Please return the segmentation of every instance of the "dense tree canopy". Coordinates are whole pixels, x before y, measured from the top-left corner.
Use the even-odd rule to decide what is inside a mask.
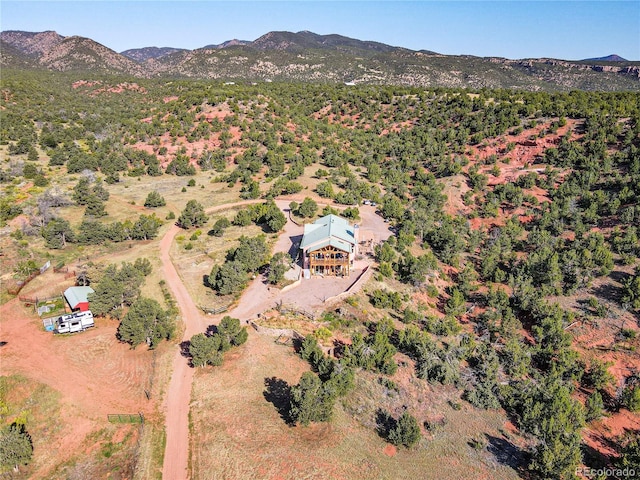
[[[145,342],[152,349],[163,339],[167,340],[171,338],[175,329],[175,325],[174,321],[158,302],[152,299],[141,297],[131,304],[131,306],[123,318],[118,329],[118,335],[121,340],[131,344],[134,347]]]

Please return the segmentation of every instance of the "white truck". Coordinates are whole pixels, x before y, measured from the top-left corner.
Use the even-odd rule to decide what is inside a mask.
[[[62,315],[56,320],[55,325],[54,333],[59,334],[80,332],[92,327],[95,325],[93,315],[91,311],[85,311],[83,312],[76,312],[69,314]]]

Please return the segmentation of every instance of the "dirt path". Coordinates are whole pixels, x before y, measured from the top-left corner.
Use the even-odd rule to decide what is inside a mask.
[[[187,359],[183,357],[178,346],[173,363],[173,371],[163,405],[165,415],[166,443],[163,467],[163,478],[170,480],[180,480],[189,478],[188,462],[189,454],[189,421],[188,416],[194,370],[189,367]],[[174,224],[164,236],[160,243],[160,254],[163,277],[175,297],[185,328],[182,341],[188,340],[194,335],[205,331],[210,321],[202,315],[190,296],[171,260],[170,254],[171,246],[176,235],[183,230]],[[208,213],[259,202],[259,200],[249,200],[214,207],[207,210]]]
[[[173,364],[173,372],[164,403],[166,434],[166,444],[162,478],[180,480],[189,478],[189,408],[194,370],[188,366],[188,362],[177,348]],[[173,293],[185,324],[185,330],[182,341],[188,340],[197,333],[204,332],[218,317],[205,317],[194,303],[171,260],[170,254],[171,246],[175,237],[181,229],[174,225],[169,229],[160,242],[160,248],[163,276]],[[294,302],[309,297],[301,306],[308,306],[322,303],[322,295],[318,297],[315,284],[310,288],[310,284],[301,286],[284,294],[278,289],[269,288],[262,276],[258,276],[243,293],[236,307],[226,314],[244,321],[248,320],[272,306],[281,299]],[[388,226],[376,213],[373,207],[361,207],[361,213],[365,226],[362,232],[376,242],[387,238],[392,233],[388,230]],[[288,220],[274,247],[274,252],[289,251],[292,241],[302,235],[302,228]],[[218,206],[206,210],[209,213],[261,202],[263,200],[247,200]],[[289,197],[275,201],[281,210],[286,210],[291,200],[301,201],[298,197]],[[348,279],[341,279],[341,283],[332,286],[337,290],[326,295],[338,294],[351,283]]]

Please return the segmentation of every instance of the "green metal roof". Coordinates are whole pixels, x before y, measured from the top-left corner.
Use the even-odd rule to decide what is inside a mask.
[[[74,287],[70,287],[65,290],[64,295],[67,301],[72,308],[74,308],[79,304],[88,302],[87,294],[94,293],[94,291],[91,287],[87,286],[78,286]]]
[[[336,238],[331,238],[322,241],[309,247],[307,251],[311,252],[315,251],[330,245],[331,246],[340,250],[347,252],[352,252],[352,246],[353,245]]]
[[[313,224],[305,224],[303,238],[300,247],[302,249],[316,250],[330,244],[339,249],[351,252],[352,247],[355,243],[354,227],[344,219],[335,215],[330,214],[315,221]]]

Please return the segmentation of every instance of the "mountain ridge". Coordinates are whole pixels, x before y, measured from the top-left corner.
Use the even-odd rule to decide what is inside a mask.
[[[118,53],[137,62],[144,62],[150,59],[154,59],[161,58],[170,54],[182,51],[186,51],[187,49],[168,47],[152,47],[145,47],[126,50]]]
[[[580,61],[587,62],[599,61],[602,62],[628,62],[628,60],[616,54],[612,54],[602,57],[598,57],[590,58],[582,60]]]
[[[446,55],[426,50],[417,51],[376,42],[359,40],[336,34],[322,35],[307,31],[296,32],[270,31],[253,41],[233,40],[192,50],[169,47],[146,47],[117,52],[89,38],[77,36],[65,37],[53,31],[38,32],[0,31],[0,66],[16,68],[41,68],[57,71],[91,71],[147,78],[167,76],[173,77],[258,81],[288,81],[377,84],[482,88],[517,88],[531,90],[640,90],[640,62],[617,62],[609,60],[577,61],[547,58],[513,60],[499,57],[480,57],[469,55]]]

